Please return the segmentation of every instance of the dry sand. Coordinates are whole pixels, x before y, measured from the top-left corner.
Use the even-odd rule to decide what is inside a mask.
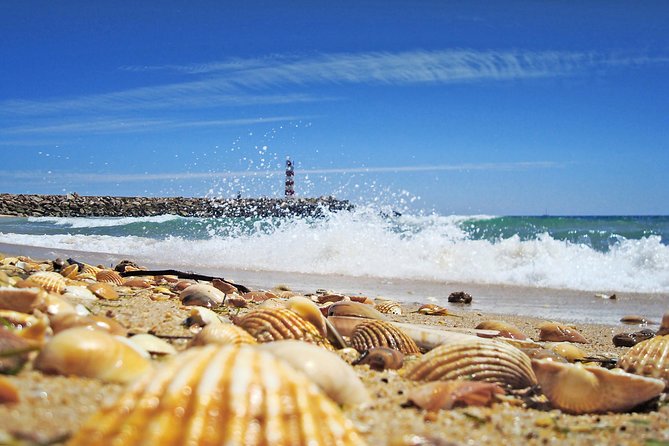
[[[366,366],[355,366],[356,370],[370,391],[373,402],[356,407],[343,407],[344,411],[370,445],[479,445],[570,444],[669,445],[669,408],[664,397],[634,413],[572,416],[546,407],[524,408],[519,399],[509,399],[489,407],[469,407],[428,412],[407,404],[407,391],[417,384],[405,379],[396,371],[388,370],[377,373]],[[115,398],[122,390],[122,385],[105,384],[93,379],[44,375],[28,366],[17,375],[8,378],[20,391],[20,403],[0,405],[0,444],[6,444],[10,436],[26,439],[26,444],[60,443],[79,427],[104,401]],[[189,331],[181,324],[190,312],[181,306],[175,296],[138,289],[121,288],[122,298],[116,301],[97,301],[86,304],[92,312],[113,317],[133,333],[151,332],[161,336],[178,337],[170,340],[178,350],[186,348]],[[547,318],[483,312],[476,308],[477,295],[473,292],[475,305],[445,305],[458,316],[430,316],[412,313],[419,305],[408,302],[402,304],[403,316],[392,315],[391,319],[448,327],[471,328],[486,319],[500,319],[514,324],[529,337],[537,339],[537,325]],[[617,358],[628,349],[614,347],[611,340],[613,333],[637,331],[640,326],[630,326],[578,323],[577,328],[590,342],[581,346],[591,356]],[[351,293],[349,283],[328,283],[318,287]],[[235,276],[236,281],[258,288],[273,288],[276,277],[267,277],[265,284],[249,284]],[[306,288],[288,283],[294,290],[312,294],[317,288]],[[663,313],[655,313],[652,318],[659,320]]]

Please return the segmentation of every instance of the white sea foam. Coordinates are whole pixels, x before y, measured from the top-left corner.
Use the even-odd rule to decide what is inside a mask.
[[[85,228],[104,227],[123,226],[128,224],[145,222],[150,223],[163,223],[169,221],[184,218],[176,215],[165,214],[165,215],[142,217],[92,217],[88,218],[74,217],[29,217],[28,222],[46,223],[50,223],[57,226],[71,228]]]
[[[497,240],[472,240],[462,228],[462,222],[473,217],[410,216],[388,219],[368,210],[350,213],[344,212],[332,214],[327,218],[313,221],[297,219],[274,226],[271,231],[247,231],[232,237],[213,236],[202,240],[189,240],[173,236],[160,240],[134,236],[118,237],[98,235],[40,235],[0,234],[0,242],[38,246],[56,249],[71,249],[130,255],[136,258],[170,263],[173,267],[240,268],[244,269],[452,282],[467,282],[587,290],[605,290],[635,292],[669,292],[669,246],[663,245],[659,236],[651,236],[635,240],[622,240],[606,252],[597,251],[586,245],[553,239],[549,234],[542,234],[530,240],[522,240],[517,235]]]

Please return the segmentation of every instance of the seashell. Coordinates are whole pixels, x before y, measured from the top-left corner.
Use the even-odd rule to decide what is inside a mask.
[[[76,264],[70,264],[61,269],[60,273],[63,277],[73,279],[79,272],[79,266]]]
[[[80,327],[65,330],[55,335],[45,346],[35,360],[35,368],[46,373],[80,376],[94,378],[109,382],[128,383],[148,371],[151,367],[151,361],[123,338],[111,335],[106,332]]]
[[[621,322],[625,324],[636,325],[640,325],[647,324],[651,323],[648,319],[642,316],[638,315],[626,315],[621,318],[620,321]]]
[[[328,307],[328,316],[343,316],[365,318],[380,320],[385,320],[386,318],[384,315],[370,305],[352,301],[340,301],[334,303]]]
[[[392,314],[401,315],[402,313],[401,307],[399,303],[392,301],[384,301],[375,305],[375,309],[379,311],[380,313],[385,314]]]
[[[366,296],[346,296],[350,299],[349,300],[367,305],[372,305],[372,307],[375,303],[374,300]]]
[[[183,280],[178,282],[174,285],[174,289],[178,291],[182,291],[189,287],[190,286],[196,284],[196,282],[188,280]]]
[[[57,314],[50,316],[50,324],[55,334],[68,329],[76,327],[82,327],[94,330],[98,330],[124,337],[127,335],[127,330],[120,323],[113,319],[107,317],[96,315],[80,315],[76,313],[66,313],[62,314]]]
[[[16,403],[20,401],[19,392],[18,388],[14,384],[14,383],[7,378],[0,375],[0,404],[7,404]]]
[[[329,302],[350,301],[351,299],[347,296],[339,294],[321,294],[323,295],[318,295],[314,296],[315,301],[320,304],[328,303]]]
[[[279,297],[275,293],[263,291],[253,291],[242,294],[242,296],[247,300],[254,302],[263,302],[269,299],[276,299]]]
[[[91,290],[84,286],[74,285],[69,285],[65,287],[63,297],[68,298],[73,298],[87,300],[98,300]]]
[[[82,273],[81,271],[80,273],[76,275],[73,279],[78,281],[82,281],[91,282],[96,280],[96,274],[92,272]]]
[[[49,292],[53,292],[58,294],[62,294],[66,285],[65,278],[58,273],[46,271],[39,271],[28,277],[24,282],[28,285],[27,287],[37,286]]]
[[[544,360],[532,360],[532,365],[543,392],[554,407],[566,412],[573,414],[620,412],[626,411],[661,394],[664,388],[664,382],[658,379],[644,377],[624,372],[619,370],[613,371],[596,366],[585,366],[581,364],[570,364]]]
[[[557,353],[552,350],[545,348],[539,347],[537,348],[519,348],[531,359],[543,359],[555,361],[560,362],[569,362],[564,357]]]
[[[589,343],[576,329],[564,325],[553,322],[547,322],[542,324],[538,328],[540,329],[539,340],[543,341],[564,342],[562,341],[581,343]]]
[[[471,295],[463,291],[459,291],[457,292],[452,292],[448,297],[448,302],[455,303],[462,303],[467,304],[471,303],[473,299]]]
[[[249,302],[243,297],[238,294],[235,293],[228,295],[226,295],[225,306],[235,308],[244,308],[248,307]]]
[[[642,341],[647,340],[654,337],[655,333],[649,329],[643,329],[639,331],[632,333],[621,333],[614,335],[612,340],[614,345],[617,347],[631,347],[637,344]]]
[[[226,297],[224,293],[210,285],[202,284],[194,284],[180,292],[179,297],[183,305],[191,306],[189,305],[201,306],[209,308],[220,306],[224,301]]]
[[[426,354],[412,365],[404,376],[408,379],[433,381],[442,380],[463,379],[496,383],[514,388],[525,388],[536,383],[536,378],[532,370],[529,357],[518,349],[505,343],[489,339],[473,337],[463,342],[456,342],[439,346]]]
[[[489,320],[479,323],[476,327],[476,329],[493,330],[499,331],[499,336],[508,338],[526,340],[527,336],[523,333],[515,326],[506,322],[497,320]]]
[[[484,382],[456,380],[450,380],[446,381],[439,381],[427,383],[410,389],[407,396],[410,401],[420,408],[425,410],[432,411],[443,409],[449,410],[457,406],[490,406],[495,400],[497,395],[504,395],[505,391],[497,384]]]
[[[323,337],[315,326],[301,317],[296,313],[290,310],[283,308],[269,309],[259,308],[235,320],[235,324],[239,326],[248,332],[260,343],[289,339],[295,339],[313,343],[332,350],[333,348],[329,341]]]
[[[100,272],[101,268],[94,266],[86,264],[83,264],[83,268],[82,266],[80,266],[80,270],[81,270],[80,274],[96,276],[98,272]]]
[[[449,310],[443,307],[433,304],[428,303],[421,305],[417,311],[418,313],[426,315],[432,315],[447,316],[453,314]]]
[[[669,387],[669,336],[655,336],[655,337],[641,342],[630,348],[620,359],[617,366],[629,373],[656,378],[664,380],[665,384]]]
[[[104,406],[85,423],[69,442],[69,446],[122,444],[126,446],[159,445],[302,445],[306,446],[333,445],[347,446],[364,444],[342,412],[319,388],[302,374],[266,352],[248,346],[207,346],[188,349],[173,358],[154,372],[146,375],[126,390],[114,404]]]
[[[46,293],[43,289],[36,287],[26,288],[0,287],[0,309],[12,310],[24,313],[30,313],[36,308],[40,307],[43,305]]]
[[[663,317],[661,322],[661,326],[656,334],[658,336],[663,336],[669,334],[669,312],[668,312],[663,315]]]
[[[13,374],[18,373],[29,358],[29,352],[38,348],[36,344],[19,336],[12,331],[4,327],[0,326],[0,374]]]
[[[568,362],[573,363],[577,361],[583,361],[587,356],[586,352],[574,345],[568,342],[560,342],[550,346],[549,349],[567,360]]]
[[[104,269],[96,273],[96,280],[100,282],[112,283],[116,285],[124,285],[124,280],[119,273],[113,270]]]
[[[350,346],[361,352],[376,347],[386,347],[396,349],[407,355],[420,353],[419,348],[413,340],[399,328],[389,322],[376,320],[367,320],[356,326],[350,338]]]
[[[319,309],[312,301],[302,296],[294,296],[287,300],[285,305],[287,309],[292,310],[305,320],[314,325],[323,337],[327,337],[327,330],[326,321]]]
[[[98,282],[88,286],[88,289],[99,298],[106,300],[118,300],[119,296],[113,286],[107,283]]]
[[[243,329],[235,325],[221,323],[219,324],[211,325],[206,325],[194,338],[190,346],[200,346],[212,344],[225,345],[256,344],[257,342],[253,336]]]
[[[211,283],[212,283],[212,286],[227,295],[228,294],[238,293],[239,292],[237,288],[233,285],[229,283],[219,279],[213,279]]]
[[[149,277],[132,277],[124,280],[122,284],[124,286],[135,288],[148,288],[154,285],[155,283],[153,279]]]
[[[141,349],[151,354],[160,355],[173,355],[177,353],[174,347],[163,339],[147,333],[140,333],[142,334],[137,334],[127,339],[131,343]]]
[[[259,348],[270,353],[285,362],[295,369],[303,373],[320,387],[323,392],[339,404],[348,404],[352,405],[364,403],[370,400],[367,390],[352,367],[341,359],[337,354],[305,342],[293,340],[285,340],[261,345]]]
[[[419,348],[426,350],[430,350],[442,344],[458,342],[466,342],[477,337],[478,334],[483,334],[483,337],[492,337],[497,336],[498,332],[494,331],[471,330],[463,329],[442,327],[436,328],[435,326],[394,322],[393,324],[404,331],[408,336],[412,338]]]
[[[141,270],[142,268],[132,261],[124,259],[124,260],[120,261],[116,266],[115,264],[114,270],[120,273],[128,271],[132,271]]]
[[[202,307],[195,307],[191,309],[190,316],[184,320],[184,326],[191,327],[195,326],[199,327],[203,327],[207,325],[218,325],[224,323],[223,319],[216,313],[209,309]]]
[[[402,368],[404,360],[404,354],[398,350],[386,347],[375,347],[363,352],[353,363],[355,365],[361,365],[365,364],[369,365],[370,369],[380,371],[388,369],[392,369],[393,370]]]

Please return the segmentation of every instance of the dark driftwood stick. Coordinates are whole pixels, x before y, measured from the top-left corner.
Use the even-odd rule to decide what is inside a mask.
[[[171,275],[179,277],[179,278],[196,280],[213,281],[214,279],[218,279],[237,288],[237,289],[243,293],[251,291],[245,286],[228,281],[220,277],[207,276],[195,273],[178,271],[179,270],[168,269],[166,270],[143,270],[127,271],[119,273],[122,277],[135,276],[142,276],[149,275],[153,276],[158,275]]]

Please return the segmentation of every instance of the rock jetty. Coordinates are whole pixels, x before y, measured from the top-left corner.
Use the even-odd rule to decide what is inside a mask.
[[[346,200],[339,200],[333,197],[281,199],[277,198],[241,198],[235,199],[176,197],[130,197],[108,196],[84,196],[74,193],[65,195],[0,194],[0,215],[28,217],[33,216],[74,217],[137,217],[169,214],[187,217],[222,217],[283,216],[292,215],[315,216],[322,215],[325,210],[333,211],[350,210],[353,206]]]

